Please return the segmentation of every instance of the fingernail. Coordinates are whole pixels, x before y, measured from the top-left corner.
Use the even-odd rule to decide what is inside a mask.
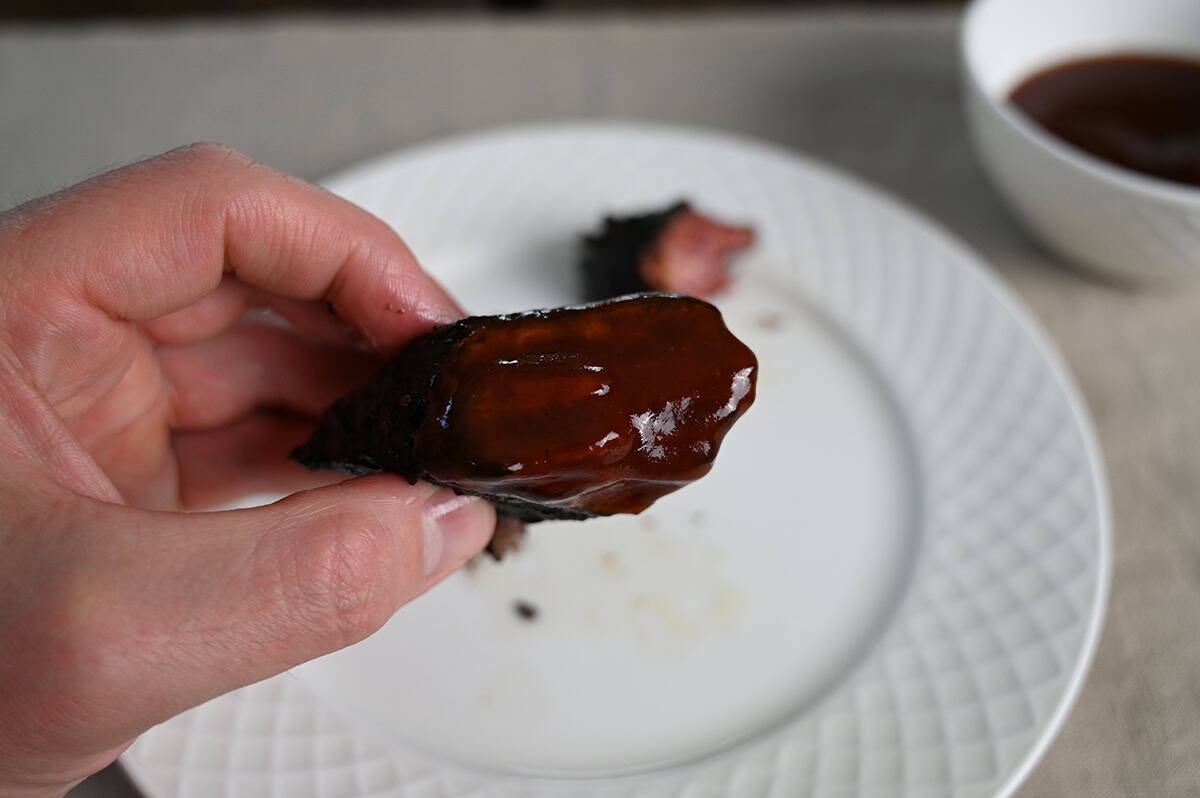
[[[495,523],[493,511],[488,503],[476,496],[458,495],[448,488],[440,488],[426,500],[423,510],[424,530],[423,564],[425,577],[431,576],[449,568],[454,568],[464,563],[478,552],[489,538]]]

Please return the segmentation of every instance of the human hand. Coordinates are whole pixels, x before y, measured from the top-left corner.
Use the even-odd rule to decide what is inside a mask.
[[[380,357],[427,329],[461,314],[385,224],[347,202],[217,145],[195,145],[128,167],[0,215],[0,687],[0,795],[58,795],[117,756],[141,731],[197,703],[363,639],[399,608],[480,551],[495,525],[488,503],[385,474],[334,484],[285,460],[288,450],[306,437],[323,407],[367,375]],[[306,489],[267,507],[188,514],[253,492]],[[278,324],[246,311],[264,306],[290,323]]]

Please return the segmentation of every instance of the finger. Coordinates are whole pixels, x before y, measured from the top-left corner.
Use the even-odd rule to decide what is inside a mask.
[[[378,349],[391,350],[433,325],[462,315],[443,289],[421,269],[403,241],[380,219],[316,186],[269,169],[231,148],[207,144],[190,146],[101,176],[30,208],[14,212],[23,230],[17,246],[42,251],[55,247],[56,259],[25,258],[29,263],[51,261],[41,268],[52,270],[50,284],[63,285],[79,300],[117,319],[145,321],[180,310],[216,289],[227,272],[250,286],[293,299],[328,301]]]
[[[302,301],[265,293],[260,291],[256,305],[270,310],[291,324],[297,331],[321,340],[366,349],[370,348],[358,330],[340,317],[331,303],[322,301]]]
[[[263,308],[273,311],[300,332],[327,342],[355,345],[364,340],[357,330],[340,317],[329,303],[297,300],[267,293],[249,286],[231,275],[225,275],[217,289],[184,308],[143,323],[143,330],[158,343],[176,345],[197,342],[221,333],[242,319],[249,308]]]
[[[209,698],[356,642],[380,627],[396,609],[448,575],[481,549],[495,524],[490,504],[421,483],[412,487],[398,477],[379,475],[293,495],[275,504],[247,510],[186,514],[157,513],[89,502],[88,523],[103,528],[106,549],[88,596],[93,615],[75,646],[74,664],[85,676],[90,694],[111,694],[125,706],[129,734]]]
[[[155,340],[164,344],[175,345],[196,342],[218,334],[234,325],[243,315],[252,302],[252,293],[249,287],[233,276],[226,275],[215,289],[183,308],[144,322],[143,329]]]
[[[314,418],[338,397],[367,379],[379,363],[377,358],[367,353],[313,342],[282,328],[263,324],[240,324],[213,338],[189,345],[159,348],[158,359],[170,387],[170,424],[173,429],[208,429],[224,425],[261,406],[283,407]]]
[[[315,426],[314,421],[289,414],[258,412],[212,431],[175,433],[173,445],[178,464],[179,502],[184,509],[206,509],[228,505],[253,495],[279,495],[331,484],[345,480],[346,475],[308,470],[288,458],[289,453],[310,436]]]

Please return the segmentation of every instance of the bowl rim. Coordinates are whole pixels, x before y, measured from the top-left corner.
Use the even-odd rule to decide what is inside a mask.
[[[962,19],[959,34],[959,52],[962,70],[970,89],[979,95],[993,111],[1021,136],[1042,151],[1103,183],[1122,189],[1141,192],[1165,201],[1181,203],[1200,208],[1200,186],[1194,187],[1139,172],[1107,161],[1059,138],[1043,128],[1008,102],[1006,97],[999,99],[985,89],[975,67],[976,55],[970,45],[972,32],[979,24],[977,20],[984,6],[1006,0],[969,0]],[[1135,50],[1115,49],[1107,54],[1136,54]],[[1068,58],[1059,63],[1068,63],[1073,59]],[[1024,79],[1038,73],[1032,71]]]

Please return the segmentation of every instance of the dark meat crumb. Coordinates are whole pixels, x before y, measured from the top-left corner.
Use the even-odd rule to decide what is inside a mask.
[[[518,518],[498,516],[494,533],[485,550],[493,559],[499,561],[506,555],[518,551],[523,543],[526,530],[526,523]]]
[[[513,603],[513,610],[520,619],[526,622],[532,622],[537,619],[539,612],[538,608],[534,605],[526,601],[518,599]]]

